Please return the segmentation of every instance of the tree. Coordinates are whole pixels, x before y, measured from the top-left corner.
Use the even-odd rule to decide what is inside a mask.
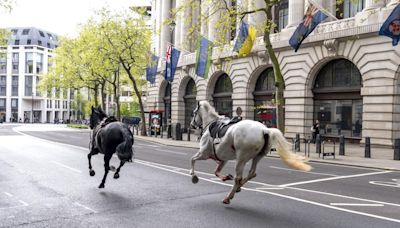
[[[15,0],[0,0],[0,9],[4,10],[8,13],[11,12],[15,3]],[[10,34],[6,29],[2,28],[0,28],[0,46],[2,46],[7,45],[7,41]]]
[[[144,75],[144,70],[148,62],[148,55],[150,36],[150,30],[146,25],[143,18],[144,13],[140,10],[135,11],[137,17],[134,17],[129,14],[117,14],[113,15],[104,9],[101,13],[101,18],[99,30],[101,36],[105,40],[103,48],[108,54],[108,57],[113,61],[117,61],[125,72],[132,83],[139,105],[141,111],[142,127],[142,135],[146,135],[146,127],[142,97],[142,92],[141,87],[145,85],[145,81],[142,75]]]

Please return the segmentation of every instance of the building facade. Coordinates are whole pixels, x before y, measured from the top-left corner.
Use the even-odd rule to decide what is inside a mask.
[[[339,20],[329,18],[319,25],[296,52],[289,45],[288,41],[299,23],[303,20],[305,10],[308,5],[307,0],[286,0],[274,8],[274,16],[277,27],[271,37],[273,47],[278,58],[285,83],[285,136],[292,137],[299,132],[302,138],[308,138],[311,133],[310,128],[315,119],[320,121],[321,134],[335,137],[342,135],[356,142],[364,143],[365,137],[371,137],[371,144],[393,146],[395,139],[400,137],[400,46],[393,46],[390,38],[378,35],[379,28],[400,0],[361,0],[357,1],[345,0],[339,5],[333,0],[313,0]],[[160,56],[164,57],[167,44],[172,43],[179,49],[186,50],[181,55],[175,75],[175,79],[170,83],[164,79],[165,60],[160,61],[158,75],[154,84],[148,84],[147,106],[149,110],[156,109],[164,111],[165,122],[180,123],[187,127],[191,112],[194,108],[197,100],[209,100],[220,114],[232,116],[238,107],[242,108],[244,118],[257,120],[274,127],[274,80],[271,60],[267,54],[261,32],[257,37],[250,55],[239,59],[232,51],[233,40],[229,38],[223,52],[213,51],[213,62],[207,79],[200,78],[195,73],[196,54],[194,45],[184,42],[189,32],[189,24],[183,19],[190,14],[195,15],[207,10],[200,7],[195,7],[179,14],[176,20],[175,30],[171,31],[163,21],[171,17],[171,9],[180,5],[183,0],[162,1],[154,0],[152,4],[154,25],[153,31],[161,31],[154,33],[152,49]],[[213,42],[218,32],[214,26],[217,19],[213,14],[207,22],[201,22],[200,32]],[[227,3],[245,6],[251,9],[262,7],[265,2],[261,0],[241,0]],[[265,21],[265,16],[260,13],[244,18],[251,24],[259,26]]]
[[[8,46],[1,49],[0,64],[0,119],[5,122],[50,123],[56,122],[59,120],[67,120],[75,118],[71,109],[71,102],[74,94],[67,90],[59,90],[51,89],[46,93],[40,92],[38,88],[42,75],[46,74],[51,66],[49,59],[53,56],[53,50],[58,46],[58,40],[55,34],[37,28],[29,27],[23,28],[10,28],[11,36],[8,42]]]

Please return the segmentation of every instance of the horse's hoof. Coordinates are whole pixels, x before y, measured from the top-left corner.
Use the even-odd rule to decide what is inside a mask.
[[[98,188],[104,188],[106,186],[104,184],[100,184]]]
[[[110,171],[115,172],[116,170],[117,169],[113,166],[110,166]]]
[[[236,191],[237,193],[241,191],[241,190],[240,186]]]
[[[192,183],[194,184],[198,183],[199,179],[195,174],[193,177],[192,175]]]
[[[233,180],[233,176],[230,174],[228,175],[223,177],[222,180],[223,181]]]
[[[90,176],[95,176],[95,171],[94,170],[90,170],[89,172]]]
[[[119,174],[117,173],[114,174],[114,179],[118,179],[119,178]]]
[[[230,199],[227,197],[226,196],[222,202],[225,204],[230,204]]]

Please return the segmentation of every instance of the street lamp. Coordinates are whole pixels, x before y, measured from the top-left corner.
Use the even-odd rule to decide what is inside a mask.
[[[31,107],[31,123],[33,123],[34,113],[33,115],[33,111],[34,107],[33,109],[34,101],[34,92],[32,92]]]
[[[171,34],[172,34],[176,26],[176,24],[174,20],[173,20],[168,24]]]

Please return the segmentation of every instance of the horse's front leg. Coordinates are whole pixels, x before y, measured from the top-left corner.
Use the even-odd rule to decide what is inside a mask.
[[[114,175],[114,179],[118,179],[119,177],[119,172],[121,168],[125,163],[125,161],[120,161],[120,164],[116,171],[116,173]]]
[[[88,158],[89,168],[89,172],[90,176],[94,176],[95,175],[95,171],[92,168],[91,159],[92,155],[94,155],[98,154],[98,151],[94,149],[91,149],[91,150],[87,156]]]
[[[105,187],[105,183],[109,170],[110,170],[109,163],[112,156],[112,154],[108,155],[107,152],[104,157],[104,165],[105,171],[101,184],[100,183],[99,188],[103,188]]]
[[[192,177],[192,183],[197,184],[199,180],[197,176],[195,173],[194,169],[195,163],[198,160],[206,160],[208,157],[204,151],[200,150],[191,158],[191,167],[190,174]]]
[[[240,188],[242,180],[243,170],[245,166],[246,162],[247,161],[237,161],[236,167],[235,169],[236,173],[235,182],[229,194],[224,198],[223,203],[225,204],[229,204],[231,199],[233,199],[233,198],[235,194]]]
[[[226,175],[228,176],[222,175],[221,176],[221,171],[227,162],[228,161],[219,161],[217,162],[218,164],[215,171],[215,175],[221,179],[223,181],[232,180],[233,178],[234,177],[230,174]]]

